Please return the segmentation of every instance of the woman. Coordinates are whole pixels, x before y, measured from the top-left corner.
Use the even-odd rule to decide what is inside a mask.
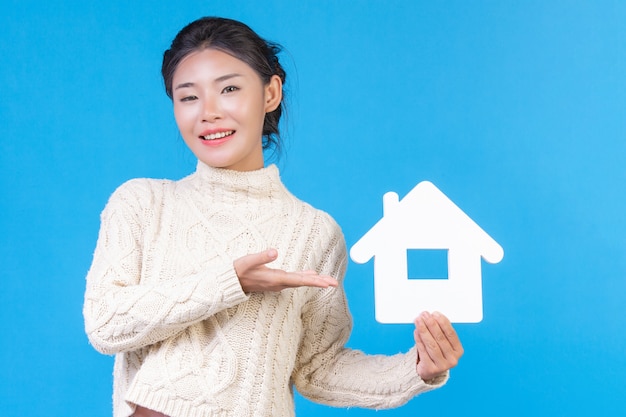
[[[370,356],[344,347],[352,327],[341,281],[347,262],[343,233],[331,217],[292,196],[282,183],[276,165],[265,166],[263,150],[278,143],[285,73],[278,60],[279,47],[264,40],[241,22],[220,18],[202,18],[183,28],[165,53],[162,68],[166,91],[173,102],[175,118],[183,139],[198,159],[196,172],[179,181],[136,179],[121,185],[111,197],[101,217],[101,227],[93,262],[88,274],[84,308],[86,331],[93,346],[102,353],[116,355],[114,374],[114,416],[294,416],[292,386],[311,400],[335,406],[386,408],[399,406],[420,393],[443,385],[463,351],[455,332],[444,315],[424,313],[416,320],[415,347],[406,354]]]

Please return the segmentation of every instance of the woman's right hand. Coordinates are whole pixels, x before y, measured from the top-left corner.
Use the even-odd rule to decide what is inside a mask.
[[[244,256],[234,261],[234,268],[244,292],[259,292],[270,291],[277,292],[287,288],[292,288],[304,286],[324,288],[338,286],[337,280],[327,275],[320,275],[316,272],[311,270],[299,272],[289,272],[278,269],[272,269],[265,265],[277,259],[278,253],[274,248],[258,253]]]

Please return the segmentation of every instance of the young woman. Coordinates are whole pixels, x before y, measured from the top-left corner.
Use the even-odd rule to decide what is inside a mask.
[[[165,53],[162,68],[166,91],[173,102],[175,118],[183,139],[198,159],[196,172],[179,181],[137,179],[126,182],[114,192],[102,214],[100,234],[87,280],[84,309],[86,331],[93,346],[102,353],[116,355],[114,370],[114,417],[145,416],[294,416],[293,387],[315,402],[344,407],[390,408],[401,405],[419,393],[441,386],[464,351],[449,321],[440,314],[422,313],[416,321],[414,349],[395,356],[369,355],[344,347],[351,330],[351,319],[341,284],[347,262],[345,242],[340,229],[330,216],[293,197],[281,182],[276,165],[265,166],[263,150],[279,141],[278,123],[282,112],[285,75],[277,56],[279,46],[265,41],[241,22],[219,18],[202,18],[183,28]]]

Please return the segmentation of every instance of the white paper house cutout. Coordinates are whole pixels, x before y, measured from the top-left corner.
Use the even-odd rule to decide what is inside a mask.
[[[400,202],[397,194],[392,192],[386,193],[383,198],[383,217],[349,250],[353,262],[366,263],[374,256],[375,313],[377,321],[383,323],[411,323],[423,311],[440,311],[453,322],[477,323],[483,319],[481,257],[490,263],[499,263],[504,256],[503,248],[487,234],[432,183],[425,181],[418,184]],[[448,251],[448,279],[408,279],[407,251],[411,249],[440,249]]]

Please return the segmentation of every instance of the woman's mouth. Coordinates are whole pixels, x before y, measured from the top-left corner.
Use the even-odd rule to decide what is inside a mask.
[[[209,135],[200,136],[201,139],[206,141],[210,141],[224,138],[231,135],[235,133],[235,131],[233,130],[227,130],[229,131],[225,131],[208,134]]]

